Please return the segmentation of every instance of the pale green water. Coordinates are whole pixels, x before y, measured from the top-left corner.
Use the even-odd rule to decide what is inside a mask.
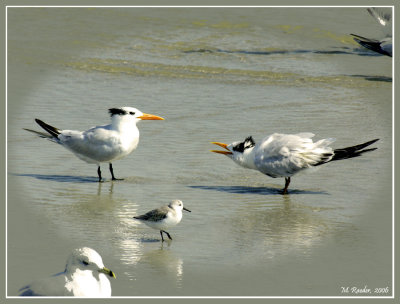
[[[8,10],[8,273],[8,295],[17,295],[19,288],[33,280],[63,270],[67,255],[76,246],[90,246],[101,254],[106,265],[118,275],[112,284],[113,296],[253,296],[342,295],[341,286],[391,287],[391,105],[391,58],[374,55],[358,47],[347,34],[380,35],[379,28],[362,8],[334,9],[230,9],[146,8],[114,9],[86,8],[74,9],[16,8]],[[313,132],[317,138],[335,137],[334,149],[378,138],[378,150],[360,158],[330,164],[292,179],[291,195],[283,197],[276,192],[285,182],[234,165],[229,159],[210,153],[211,141],[232,142],[252,135],[257,141],[274,132],[290,133]],[[60,146],[33,136],[21,128],[37,128],[33,118],[39,118],[61,129],[84,129],[108,122],[107,108],[125,105],[165,117],[165,121],[140,123],[141,138],[138,149],[125,159],[114,163],[115,174],[125,181],[110,182],[107,167],[103,165],[103,174],[109,181],[97,184],[96,167],[82,162]],[[133,221],[132,217],[178,198],[193,212],[185,213],[182,222],[170,231],[174,241],[161,244],[158,232]]]

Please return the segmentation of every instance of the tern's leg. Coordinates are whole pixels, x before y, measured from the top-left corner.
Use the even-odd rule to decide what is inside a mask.
[[[101,172],[100,168],[100,164],[98,167],[97,174],[98,172],[99,182],[103,181],[102,180]]]
[[[162,239],[162,242],[164,242],[163,233],[162,235],[163,230],[160,230],[160,234]]]
[[[169,233],[163,230],[161,230],[165,233],[166,233],[169,239],[172,240],[172,239]]]
[[[111,173],[112,177],[112,180],[122,180],[124,179],[119,179],[115,178],[113,170],[112,163],[109,164],[109,169]]]
[[[286,178],[285,176],[285,186],[283,190],[283,194],[287,194],[287,190],[291,180],[290,181],[290,177],[288,177]]]

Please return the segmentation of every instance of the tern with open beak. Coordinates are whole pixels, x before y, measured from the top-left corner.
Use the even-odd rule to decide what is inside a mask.
[[[314,134],[310,133],[302,133],[293,135],[289,134],[280,134],[276,133],[266,137],[260,142],[256,144],[252,137],[248,137],[242,142],[234,142],[228,145],[223,143],[211,142],[224,148],[224,151],[216,150],[210,151],[225,155],[232,159],[234,162],[243,167],[260,171],[260,172],[273,178],[281,177],[285,177],[285,185],[282,191],[283,194],[287,194],[291,176],[305,169],[321,165],[333,161],[356,157],[366,152],[376,150],[377,148],[363,149],[379,140],[375,139],[362,144],[345,148],[333,150],[329,145],[335,141],[333,138],[323,139],[316,142],[311,141]]]

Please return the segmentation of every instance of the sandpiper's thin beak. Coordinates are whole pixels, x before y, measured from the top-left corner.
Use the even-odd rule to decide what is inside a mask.
[[[219,146],[227,150],[228,151],[212,150],[211,151],[211,152],[227,155],[231,155],[232,153],[227,147],[228,145],[224,143],[216,142],[211,142],[211,143]]]
[[[164,118],[154,115],[150,114],[143,113],[143,115],[138,117],[139,119],[144,120],[164,120]]]
[[[192,212],[190,210],[184,207],[183,206],[183,210],[190,212]]]
[[[99,272],[103,273],[111,277],[116,278],[116,277],[115,273],[111,270],[105,267],[101,269],[100,268]]]

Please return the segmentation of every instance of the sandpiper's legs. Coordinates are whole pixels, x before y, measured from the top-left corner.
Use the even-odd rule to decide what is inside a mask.
[[[290,177],[286,177],[288,178],[285,177],[285,187],[284,187],[282,195],[283,194],[287,194],[287,190],[291,180],[290,181]]]
[[[109,169],[111,173],[112,177],[112,180],[122,180],[124,179],[119,179],[115,178],[113,170],[112,163],[109,163]]]
[[[160,230],[160,234],[162,239],[162,242],[164,242],[163,233],[162,235],[163,230]]]
[[[169,239],[172,240],[172,238],[168,232],[163,230],[161,230],[165,233],[166,233]]]

